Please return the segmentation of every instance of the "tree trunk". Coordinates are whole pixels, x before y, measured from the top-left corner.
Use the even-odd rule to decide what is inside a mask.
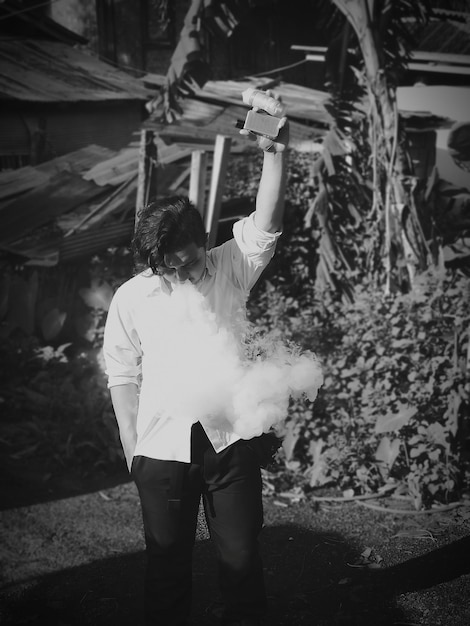
[[[332,0],[336,7],[342,12],[357,35],[364,62],[365,85],[370,103],[369,129],[372,148],[373,172],[382,172],[382,177],[378,174],[374,192],[374,206],[382,211],[385,227],[385,257],[384,262],[387,274],[386,289],[390,291],[393,262],[391,257],[393,244],[398,248],[406,264],[410,283],[412,285],[417,268],[424,268],[426,262],[421,230],[413,214],[414,200],[403,185],[404,169],[403,165],[404,161],[402,151],[398,141],[399,116],[396,104],[396,91],[388,83],[383,61],[383,49],[380,37],[378,20],[373,20],[376,0]],[[405,206],[410,209],[412,233],[410,238],[403,227]],[[388,0],[382,8],[382,13],[386,12],[392,0]]]

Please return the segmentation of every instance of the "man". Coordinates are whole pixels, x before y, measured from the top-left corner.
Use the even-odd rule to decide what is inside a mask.
[[[155,348],[151,315],[144,313],[169,296],[179,283],[189,281],[202,295],[220,326],[235,329],[251,289],[274,254],[283,219],[288,137],[288,123],[284,117],[276,143],[265,137],[257,137],[258,146],[265,151],[255,213],[234,225],[234,238],[218,247],[206,251],[206,234],[199,213],[186,198],[176,197],[146,207],[140,214],[133,244],[136,257],[147,269],[120,286],[113,299],[105,328],[104,351],[111,395],[126,461],[140,494],[147,554],[147,568],[145,586],[145,613],[147,626],[181,626],[189,624],[191,596],[191,561],[201,493],[208,526],[217,551],[220,589],[224,606],[222,624],[258,625],[266,605],[262,566],[257,541],[263,520],[260,463],[252,448],[232,432],[197,423],[180,421],[161,414],[153,396],[159,380],[147,380],[148,362]]]

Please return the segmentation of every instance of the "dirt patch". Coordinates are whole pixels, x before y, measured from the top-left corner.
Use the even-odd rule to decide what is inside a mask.
[[[323,503],[272,496],[265,498],[265,525],[261,541],[270,606],[267,623],[277,626],[309,625],[388,626],[403,624],[468,626],[470,622],[470,601],[468,590],[470,567],[468,560],[470,541],[467,508],[423,515],[383,513],[353,503]],[[129,482],[119,483],[126,473],[84,480],[72,475],[43,478],[36,468],[28,488],[24,484],[29,476],[16,474],[16,483],[3,484],[4,501],[11,504],[2,511],[2,587],[0,591],[2,624],[10,626],[21,624],[75,625],[79,626],[143,624],[141,585],[145,561],[139,502],[135,486]],[[217,623],[210,610],[217,598],[214,554],[201,513],[194,554],[194,592],[193,625],[210,626]],[[391,501],[379,501],[385,507]],[[37,484],[44,486],[41,494]]]

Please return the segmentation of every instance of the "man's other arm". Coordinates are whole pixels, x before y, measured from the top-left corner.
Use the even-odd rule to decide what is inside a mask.
[[[106,371],[112,403],[119,429],[120,437],[127,465],[130,470],[137,439],[137,419],[139,399],[139,377],[141,373],[141,364],[142,350],[129,304],[132,300],[132,294],[122,291],[122,286],[114,296],[109,309],[104,332],[103,353],[106,365]]]
[[[112,403],[119,429],[120,438],[129,472],[130,471],[137,440],[136,426],[138,406],[138,386],[132,382],[126,384],[110,387],[110,392]]]

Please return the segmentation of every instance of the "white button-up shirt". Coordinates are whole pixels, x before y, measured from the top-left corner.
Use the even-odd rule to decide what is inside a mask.
[[[144,314],[149,305],[155,306],[155,298],[167,297],[169,293],[168,285],[164,279],[146,270],[123,284],[115,293],[108,313],[104,335],[104,355],[109,387],[131,383],[138,385],[140,392],[136,426],[137,440],[134,456],[140,455],[156,459],[190,462],[191,422],[174,419],[170,416],[160,415],[153,391],[154,380],[149,384],[142,380],[142,372],[145,368],[146,350],[146,338],[152,329],[149,325],[149,317]],[[234,238],[207,252],[207,275],[198,288],[221,327],[236,328],[241,318],[246,318],[246,302],[251,289],[273,256],[278,238],[281,233],[272,234],[259,229],[254,222],[254,213],[234,224],[233,231]],[[220,452],[240,438],[233,433],[203,426],[216,452]]]

